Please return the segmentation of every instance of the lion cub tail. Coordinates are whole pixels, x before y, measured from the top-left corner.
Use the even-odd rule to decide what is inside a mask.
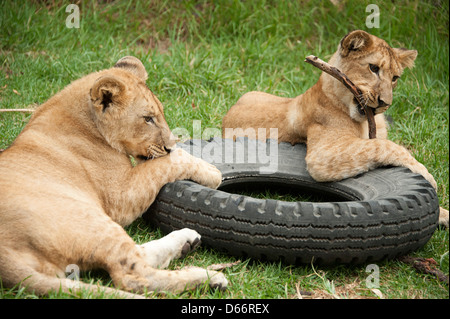
[[[91,283],[90,284],[71,279],[54,277],[44,274],[37,273],[29,277],[29,280],[23,282],[27,289],[39,295],[45,295],[52,291],[57,292],[62,292],[76,296],[80,298],[84,298],[90,294],[91,294],[96,298],[116,298],[139,299],[143,298],[143,296],[130,293],[124,291],[111,288]]]
[[[27,291],[39,295],[48,295],[51,291],[56,293],[63,292],[81,298],[90,294],[97,298],[143,298],[143,295],[138,295],[115,289],[99,285],[85,283],[78,280],[74,280],[67,278],[60,278],[42,273],[38,272],[28,265],[20,265],[11,261],[15,259],[6,258],[5,254],[0,255],[0,286],[3,287],[15,288],[22,287]]]

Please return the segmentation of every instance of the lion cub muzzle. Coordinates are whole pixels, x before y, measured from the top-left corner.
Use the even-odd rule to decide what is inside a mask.
[[[148,149],[148,154],[146,159],[152,159],[164,156],[170,154],[170,152],[176,147],[167,147],[163,145],[161,145],[151,144]]]

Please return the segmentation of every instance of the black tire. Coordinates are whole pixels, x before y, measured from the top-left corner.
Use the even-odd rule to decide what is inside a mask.
[[[179,146],[217,166],[223,174],[223,182],[217,191],[190,181],[180,181],[164,186],[153,204],[144,215],[145,219],[167,233],[187,226],[201,233],[203,244],[235,256],[275,261],[281,260],[289,264],[311,263],[326,264],[357,264],[394,258],[411,252],[425,245],[438,225],[439,203],[435,190],[423,177],[401,167],[391,167],[379,168],[364,174],[338,182],[320,183],[314,181],[306,170],[305,157],[307,147],[303,144],[292,146],[286,143],[278,144],[278,170],[272,174],[261,174],[260,168],[269,166],[257,158],[255,163],[249,150],[259,146],[263,152],[269,150],[269,143],[239,139],[235,142],[215,138],[211,141],[191,140]],[[226,192],[242,185],[252,188],[258,185],[295,188],[297,192],[318,193],[331,200],[327,202],[288,202],[269,199],[258,199]],[[234,156],[244,154],[245,162],[226,163],[225,147],[228,152],[233,151]]]

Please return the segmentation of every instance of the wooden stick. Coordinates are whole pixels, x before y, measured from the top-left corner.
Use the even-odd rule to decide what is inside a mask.
[[[430,274],[436,276],[439,280],[448,284],[449,282],[449,276],[444,273],[440,270],[436,268],[438,264],[433,258],[428,258],[428,259],[417,257],[405,256],[401,256],[398,260],[411,265],[417,270],[424,273]]]
[[[32,109],[0,109],[0,112],[23,112],[27,113],[25,112],[29,112],[31,113],[35,111]]]
[[[367,102],[364,98],[362,91],[343,73],[337,68],[332,66],[326,62],[315,56],[311,55],[307,57],[304,61],[318,68],[332,76],[338,80],[346,86],[354,96],[359,106],[364,108],[365,113],[367,117],[369,129],[369,138],[371,139],[376,138],[376,124],[374,118],[373,109],[367,105]]]

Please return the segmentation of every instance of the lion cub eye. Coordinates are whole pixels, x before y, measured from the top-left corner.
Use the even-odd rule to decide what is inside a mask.
[[[380,69],[379,66],[371,64],[369,64],[369,67],[372,72],[376,74],[378,74]]]
[[[154,124],[154,121],[153,117],[149,116],[144,116],[144,120],[149,124]]]
[[[399,78],[399,76],[395,76],[392,78],[392,82],[396,82]]]

